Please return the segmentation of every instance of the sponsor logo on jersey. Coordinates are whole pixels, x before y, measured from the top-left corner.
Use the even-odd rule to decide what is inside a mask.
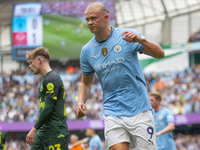
[[[94,67],[95,71],[97,72],[101,70],[103,70],[109,67],[110,69],[111,66],[120,64],[124,62],[125,60],[125,58],[121,57],[117,58],[113,60],[110,60],[106,62],[101,64]]]
[[[114,50],[116,52],[120,52],[121,50],[121,46],[119,45],[115,45]]]
[[[107,56],[108,52],[107,48],[105,47],[103,48],[102,48],[101,52],[102,50],[102,54],[105,58]]]
[[[61,138],[66,137],[62,134],[61,133],[58,137],[57,135],[57,138]]]
[[[47,86],[47,90],[51,91],[52,90],[54,89],[54,84],[52,83],[48,83]]]
[[[47,86],[47,90],[49,90],[45,92],[48,93],[54,93],[54,89],[53,91],[54,87],[54,84],[52,83],[48,83]]]

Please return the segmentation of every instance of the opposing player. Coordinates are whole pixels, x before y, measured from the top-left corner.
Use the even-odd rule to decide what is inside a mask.
[[[156,138],[157,146],[158,150],[176,150],[175,142],[174,141],[173,136],[173,132],[171,132],[175,129],[174,118],[170,110],[166,108],[161,106],[161,102],[162,98],[160,94],[161,93],[156,92],[152,92],[151,94],[150,92],[150,98],[151,104],[154,109],[154,120],[157,134],[156,132]]]
[[[40,85],[39,90],[39,97],[40,103],[39,114],[39,118],[34,126],[28,134],[26,138],[26,142],[31,146],[30,150],[41,150],[45,149],[52,150],[57,149],[68,150],[67,135],[68,137],[68,128],[66,123],[65,100],[65,96],[64,85],[61,78],[57,73],[52,70],[49,64],[50,55],[48,50],[42,47],[39,47],[29,52],[28,51],[26,56],[28,60],[30,70],[35,74],[40,74],[43,78]]]
[[[82,77],[79,89],[79,96],[76,111],[77,117],[84,117],[86,109],[85,103],[90,94],[91,85],[94,73],[96,73],[100,81],[103,91],[104,106],[105,138],[105,143],[106,149],[115,150],[127,150],[131,147],[135,147],[138,149],[145,149],[152,150],[156,149],[156,138],[151,105],[146,83],[138,57],[138,52],[149,55],[156,58],[160,58],[164,57],[164,52],[159,44],[146,40],[144,36],[132,29],[124,28],[113,28],[109,26],[109,11],[102,3],[94,2],[86,8],[85,16],[89,30],[95,35],[82,49],[80,57],[80,63],[82,71]]]

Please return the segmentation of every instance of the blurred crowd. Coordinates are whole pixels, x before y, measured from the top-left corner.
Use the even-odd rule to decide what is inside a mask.
[[[33,122],[37,120],[39,103],[38,96],[38,88],[40,84],[41,78],[40,76],[35,76],[29,71],[15,70],[17,71],[5,72],[0,73],[0,122],[11,122],[22,121]],[[159,91],[163,98],[162,105],[171,109],[174,115],[181,114],[200,113],[200,65],[197,65],[190,68],[188,68],[182,71],[177,71],[161,73],[155,73],[145,74],[145,76],[149,91]],[[67,119],[70,120],[80,119],[76,117],[75,113],[76,103],[78,99],[78,87],[80,82],[81,76],[81,69],[76,67],[73,73],[69,72],[65,69],[54,68],[54,70],[60,74],[65,86],[66,98],[66,105]],[[102,119],[103,107],[103,99],[101,87],[100,83],[97,77],[98,76],[94,76],[93,84],[91,90],[91,95],[86,104],[87,110],[87,115],[83,119]]]
[[[193,135],[189,134],[184,135],[180,133],[174,136],[174,137],[177,150],[199,150],[200,148],[200,134]],[[7,150],[29,150],[29,146],[25,142],[24,140],[17,140],[9,139],[11,140],[7,141],[7,148],[8,146]],[[104,145],[104,141],[102,141],[102,145]]]
[[[175,142],[177,150],[199,150],[200,148],[200,134],[194,135],[189,135],[191,134],[186,135],[180,134],[180,133],[176,135],[175,136]]]
[[[38,87],[40,86],[41,78],[40,76],[35,76],[29,71],[15,70],[17,71],[5,72],[0,73],[0,122],[16,122],[20,121],[33,122],[37,120],[39,103],[38,96]],[[66,100],[67,108],[66,106],[67,118],[69,120],[73,120],[77,119],[75,113],[75,109],[78,98],[78,88],[81,76],[81,72],[80,68],[76,68],[74,73],[70,73],[66,70],[55,68],[54,70],[60,74],[65,86]],[[94,84],[91,90],[91,96],[88,100],[87,105],[88,111],[87,115],[84,119],[102,119],[102,105],[103,101],[101,88],[97,78],[95,75],[94,80]]]
[[[19,140],[15,139],[17,140],[10,139],[10,140],[6,142],[7,148],[7,150],[29,150],[30,149],[29,145],[24,141],[26,140]]]
[[[149,89],[155,91],[159,91],[161,94],[163,98],[162,103],[163,106],[167,107],[171,110],[174,115],[179,114],[181,114],[200,113],[200,65],[197,65],[186,69],[182,71],[179,71],[167,72],[159,74],[155,74],[153,73],[147,76],[147,81],[149,84]]]
[[[26,70],[16,70],[8,72],[0,72],[0,122],[8,122],[23,121],[32,122],[36,121],[38,114],[38,108],[39,104],[38,95],[38,88],[42,77],[33,75],[30,71]],[[157,91],[161,92],[163,98],[162,105],[172,110],[173,114],[181,114],[200,113],[200,64],[181,71],[176,71],[161,73],[154,73],[154,72],[145,74],[147,85],[149,91]],[[81,69],[76,67],[74,71],[70,71],[66,69],[56,68],[52,68],[60,74],[65,86],[66,98],[66,104],[67,120],[73,120],[81,118],[76,118],[75,111],[76,103],[78,99],[78,87],[80,82],[81,76]],[[93,84],[91,90],[91,95],[86,104],[87,110],[87,115],[82,119],[102,119],[103,113],[102,109],[103,105],[103,99],[101,87],[100,83],[97,77],[98,76],[94,76]],[[175,139],[177,150],[196,150],[200,149],[200,135],[190,135],[176,134]],[[26,144],[24,140],[14,139],[10,139],[7,143],[8,147],[8,150],[25,150],[29,149],[28,145]]]

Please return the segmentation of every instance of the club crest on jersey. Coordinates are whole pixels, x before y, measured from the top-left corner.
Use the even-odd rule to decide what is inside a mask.
[[[121,46],[119,45],[115,45],[114,50],[116,52],[120,52],[121,50]]]
[[[101,49],[102,53],[103,56],[106,57],[108,53],[108,51],[106,47],[105,47]]]

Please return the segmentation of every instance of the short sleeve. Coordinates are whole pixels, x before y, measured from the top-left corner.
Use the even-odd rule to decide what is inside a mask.
[[[144,48],[145,47],[141,44],[137,42],[135,43],[133,43],[133,50],[139,52],[141,54]],[[142,34],[134,30],[131,31],[133,32],[139,36],[146,39]]]
[[[167,123],[174,122],[174,117],[170,110],[167,110],[166,119],[167,119]]]
[[[62,82],[58,76],[56,75],[54,75],[49,77],[45,80],[44,84],[46,95],[46,99],[52,99],[57,100],[58,94],[59,91],[62,86]]]
[[[85,75],[90,75],[94,73],[95,72],[91,65],[89,63],[89,61],[88,63],[89,58],[86,52],[87,52],[87,49],[82,48],[82,49],[80,57],[80,65],[82,70],[82,74]]]
[[[91,139],[92,138],[86,137],[87,141],[89,142]]]

